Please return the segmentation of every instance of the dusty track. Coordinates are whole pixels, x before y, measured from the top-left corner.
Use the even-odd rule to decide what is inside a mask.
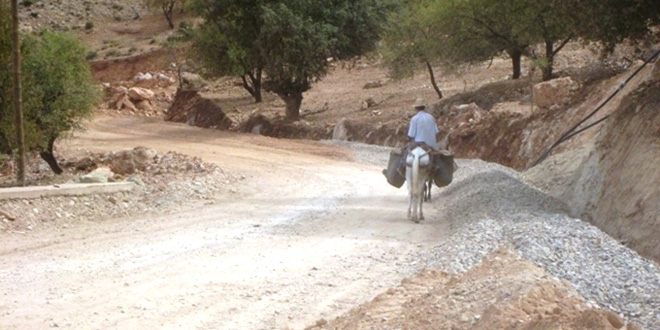
[[[110,151],[143,145],[162,151],[172,150],[202,158],[246,177],[236,189],[236,193],[219,196],[215,204],[166,216],[123,219],[96,219],[94,223],[65,228],[56,233],[43,231],[31,232],[25,236],[2,234],[0,257],[0,328],[27,329],[53,327],[80,329],[93,328],[221,328],[225,329],[302,328],[320,318],[334,317],[372,298],[420,268],[414,257],[417,251],[431,246],[449,233],[449,224],[433,219],[434,205],[428,204],[426,210],[428,221],[418,226],[405,220],[405,191],[387,187],[377,166],[351,161],[347,150],[312,142],[277,140],[255,136],[237,135],[151,120],[102,117],[89,124],[89,131],[59,147],[73,152],[77,150]]]

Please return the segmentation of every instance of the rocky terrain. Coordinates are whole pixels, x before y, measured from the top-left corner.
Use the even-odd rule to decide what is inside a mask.
[[[134,182],[135,187],[131,192],[127,192],[81,196],[63,196],[34,199],[23,199],[3,200],[0,207],[4,214],[0,216],[0,230],[23,234],[42,226],[58,228],[62,226],[67,227],[83,222],[92,222],[110,218],[123,218],[148,214],[160,214],[174,211],[183,206],[213,204],[218,193],[230,193],[234,190],[233,186],[240,178],[200,159],[173,152],[158,154],[155,150],[137,146],[135,149],[100,154],[95,152],[83,157],[66,160],[62,165],[66,172],[62,175],[55,176],[44,162],[39,159],[33,160],[29,175],[32,185],[48,185],[66,183],[98,183],[124,181]],[[0,176],[0,179],[10,179],[10,176]]]

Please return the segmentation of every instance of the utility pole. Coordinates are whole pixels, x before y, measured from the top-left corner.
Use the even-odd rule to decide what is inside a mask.
[[[11,0],[13,26],[12,27],[13,48],[14,82],[13,86],[14,90],[14,99],[15,125],[17,142],[19,151],[17,175],[17,184],[20,186],[24,186],[26,182],[26,157],[24,137],[23,117],[21,91],[20,66],[20,43],[18,29],[19,31],[18,12],[18,0]]]

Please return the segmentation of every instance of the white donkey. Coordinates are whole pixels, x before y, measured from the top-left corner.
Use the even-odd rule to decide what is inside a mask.
[[[420,220],[424,220],[422,205],[424,198],[423,190],[428,179],[428,170],[430,163],[430,154],[422,148],[418,146],[408,153],[406,160],[406,180],[409,193],[409,201],[408,218],[418,224]]]

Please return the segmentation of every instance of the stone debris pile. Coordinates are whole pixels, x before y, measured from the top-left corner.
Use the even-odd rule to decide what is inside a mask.
[[[174,208],[199,203],[214,203],[216,193],[226,192],[234,193],[233,184],[239,179],[234,175],[228,173],[214,164],[204,162],[199,158],[173,152],[159,153],[152,148],[138,147],[133,149],[107,153],[91,153],[87,156],[60,162],[66,173],[57,177],[50,171],[32,172],[28,175],[42,184],[73,183],[99,183],[125,181],[135,182],[136,186],[131,192],[127,192],[81,196],[60,196],[37,199],[19,199],[2,201],[2,210],[17,217],[14,221],[0,215],[0,230],[22,232],[46,225],[62,226],[81,221],[91,221],[116,217],[135,216],[141,214],[162,214]],[[29,169],[36,170],[44,164],[33,164]]]
[[[127,111],[132,114],[143,115],[149,117],[162,114],[167,107],[173,100],[172,94],[176,83],[176,79],[162,72],[154,73],[139,73],[129,81],[123,81],[115,83],[104,83],[105,91],[108,101],[108,108],[115,111]]]

